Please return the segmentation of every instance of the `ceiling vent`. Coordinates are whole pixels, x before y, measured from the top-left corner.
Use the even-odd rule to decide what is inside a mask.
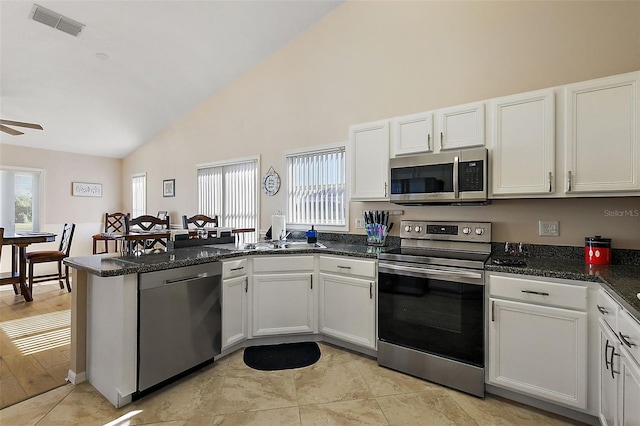
[[[85,25],[42,7],[36,4],[34,4],[30,14],[30,18],[36,21],[76,37],[80,33]]]

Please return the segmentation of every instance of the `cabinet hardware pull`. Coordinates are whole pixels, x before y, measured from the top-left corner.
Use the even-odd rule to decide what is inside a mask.
[[[244,269],[243,265],[242,267],[231,268],[230,271],[235,271]]]
[[[248,291],[248,278],[246,278],[245,281],[245,293],[249,292]]]
[[[540,295],[545,296],[549,296],[549,293],[545,292],[532,291],[528,290],[521,290],[521,292],[529,294]]]
[[[348,266],[337,265],[337,268],[341,269],[345,269],[350,270],[351,268],[352,267]]]
[[[373,291],[372,287],[373,285],[370,281],[370,299],[374,298],[373,297]]]
[[[429,132],[428,136],[427,145],[427,151],[430,152],[431,150],[431,135]]]
[[[572,188],[572,172],[570,171],[568,171],[568,192],[571,192]]]
[[[387,191],[387,182],[385,182],[384,185],[384,197],[387,197],[388,196]]]
[[[603,307],[599,305],[597,305],[597,308],[600,313],[604,315],[608,314],[608,311]]]
[[[495,301],[492,301],[491,304],[491,318],[492,322],[495,322]]]
[[[310,276],[310,288],[312,291],[313,287],[313,276]]]
[[[632,343],[628,340],[630,336],[626,335],[628,336],[623,335],[622,332],[618,332],[618,333],[624,344],[628,346],[630,349],[632,346],[636,346],[635,343]]]
[[[443,143],[443,139],[444,135],[443,132],[440,132],[440,148],[442,151]]]
[[[609,369],[609,365],[611,365],[613,370],[613,365],[612,363],[613,361],[612,356],[610,362],[607,358],[608,356],[608,352],[609,348],[613,349],[615,350],[613,346],[611,345],[609,345],[609,341],[607,338],[605,345],[605,352],[604,356],[605,360],[605,367],[608,371]]]
[[[553,192],[552,191],[552,172],[549,172],[549,178],[548,176],[549,184],[549,193]]]
[[[619,371],[615,371],[613,365],[613,357],[615,356],[619,356],[620,355],[615,353],[615,349],[612,345],[612,351],[610,359],[611,371],[612,380],[613,379],[615,379],[615,374],[619,374],[621,372]]]

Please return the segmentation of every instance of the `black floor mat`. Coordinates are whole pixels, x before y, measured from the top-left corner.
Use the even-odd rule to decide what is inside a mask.
[[[316,342],[304,342],[302,343],[295,343],[249,347],[244,350],[244,361],[246,365],[254,369],[267,371],[299,368],[311,365],[319,360],[321,352]]]

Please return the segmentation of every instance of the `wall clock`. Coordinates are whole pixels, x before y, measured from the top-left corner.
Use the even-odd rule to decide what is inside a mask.
[[[275,195],[279,191],[281,182],[280,177],[274,169],[271,166],[263,178],[262,182],[262,186],[264,191],[266,195],[271,196]]]

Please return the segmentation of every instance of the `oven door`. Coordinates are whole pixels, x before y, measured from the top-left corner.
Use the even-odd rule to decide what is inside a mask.
[[[424,267],[409,263],[380,261],[378,272],[378,332],[379,340],[480,367],[484,367],[484,276],[482,271],[464,269]]]

